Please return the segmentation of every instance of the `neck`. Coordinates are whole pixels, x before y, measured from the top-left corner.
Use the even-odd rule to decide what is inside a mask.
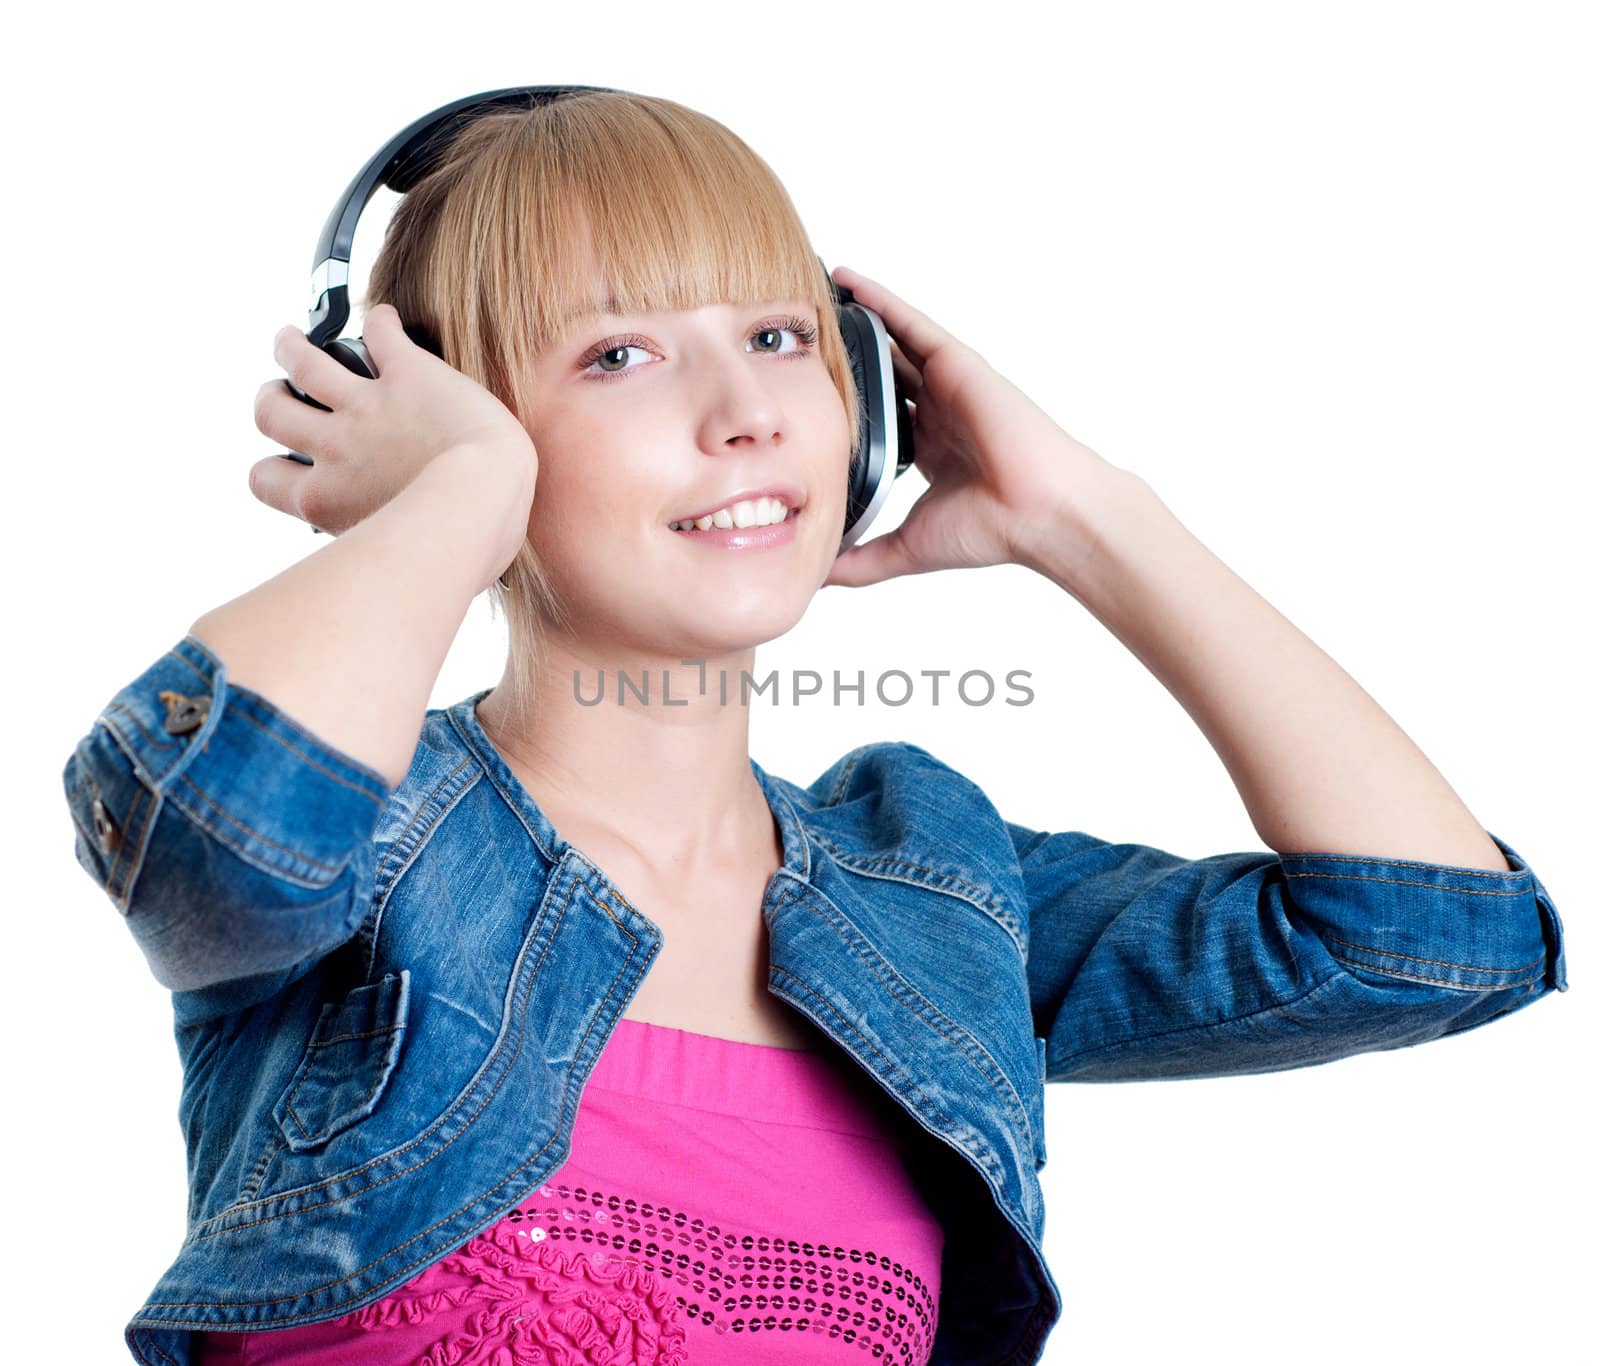
[[[682,879],[712,875],[756,847],[770,847],[774,838],[773,815],[749,761],[749,703],[742,696],[741,677],[754,671],[754,647],[684,665],[680,657],[598,656],[559,637],[547,638],[526,689],[528,704],[520,710],[513,701],[511,661],[498,686],[478,703],[477,718],[496,749],[564,838],[582,848],[601,840],[624,844],[653,875]]]

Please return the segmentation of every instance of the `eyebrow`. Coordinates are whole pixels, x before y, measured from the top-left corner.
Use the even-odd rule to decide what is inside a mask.
[[[603,300],[595,301],[568,310],[561,319],[557,335],[564,339],[570,339],[574,324],[593,318],[597,319],[609,316],[630,316],[632,312],[623,308],[619,300],[613,296],[609,296]],[[746,301],[756,303],[761,301]]]
[[[597,301],[571,309],[560,320],[560,333],[565,334],[575,323],[591,317],[623,315],[625,311],[616,297],[608,297],[601,301]]]

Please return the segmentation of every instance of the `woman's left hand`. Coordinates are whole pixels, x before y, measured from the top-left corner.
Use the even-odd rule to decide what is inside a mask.
[[[890,335],[894,369],[913,406],[915,466],[930,484],[895,530],[858,544],[837,557],[824,585],[863,586],[898,576],[944,569],[1024,562],[1029,547],[1071,525],[1066,513],[1110,476],[1123,473],[1067,433],[977,353],[877,282],[841,265],[832,274],[864,306],[880,315]]]

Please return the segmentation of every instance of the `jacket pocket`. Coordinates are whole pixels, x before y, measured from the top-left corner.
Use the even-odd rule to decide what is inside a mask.
[[[273,1115],[291,1152],[313,1150],[374,1112],[398,1059],[408,1014],[409,970],[403,969],[373,983],[352,988],[340,1002],[323,1004],[317,1025],[291,1081],[274,1108]]]

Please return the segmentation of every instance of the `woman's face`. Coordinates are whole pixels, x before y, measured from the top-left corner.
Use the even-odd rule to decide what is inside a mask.
[[[816,310],[798,300],[772,300],[632,315],[594,314],[578,320],[536,360],[530,430],[538,453],[538,478],[528,529],[555,589],[567,604],[574,634],[585,643],[692,659],[730,653],[782,635],[798,621],[831,567],[842,531],[851,433],[842,401],[816,348]],[[799,510],[783,542],[764,548],[734,548],[672,529],[673,522],[730,505],[742,492],[776,485]]]

